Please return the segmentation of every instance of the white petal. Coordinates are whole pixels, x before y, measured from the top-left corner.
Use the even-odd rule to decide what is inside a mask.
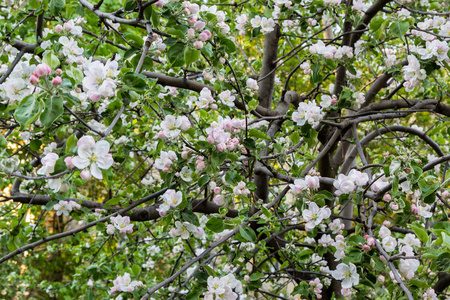
[[[93,176],[98,179],[103,179],[102,173],[100,169],[98,167],[96,163],[93,163],[90,168],[90,169],[92,176]]]
[[[103,156],[109,153],[110,145],[107,141],[103,140],[98,142],[97,142],[94,149],[94,153],[98,156]]]
[[[111,155],[106,155],[102,157],[100,157],[98,158],[97,163],[98,167],[104,169],[109,169],[112,165],[114,161]]]
[[[81,158],[80,156],[77,156],[73,158],[72,161],[71,161],[73,165],[79,169],[85,169],[90,163],[89,159],[85,158]]]
[[[88,145],[82,145],[78,147],[78,156],[83,157],[81,158],[89,159],[92,155],[93,151],[93,148]]]

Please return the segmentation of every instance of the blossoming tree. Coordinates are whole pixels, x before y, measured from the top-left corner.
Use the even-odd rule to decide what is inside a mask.
[[[0,299],[392,299],[445,299],[450,285],[449,157],[449,71],[450,7],[444,2],[389,0],[327,0],[213,1],[141,0],[90,2],[86,0],[1,0],[0,5]]]

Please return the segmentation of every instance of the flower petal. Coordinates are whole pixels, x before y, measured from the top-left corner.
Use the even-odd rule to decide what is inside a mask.
[[[98,156],[97,164],[99,168],[105,169],[109,169],[112,165],[114,161],[113,160],[112,156],[109,154],[107,154],[107,155],[99,157]]]
[[[91,164],[90,170],[92,175],[93,176],[98,179],[103,179],[102,173],[100,169],[98,167],[96,163],[92,163],[94,164]]]
[[[93,152],[93,148],[88,145],[83,145],[78,147],[78,156],[79,156],[85,159],[88,159],[92,156]]]
[[[84,169],[89,166],[90,163],[89,159],[85,158],[81,158],[80,156],[77,156],[72,159],[72,164],[79,169]]]
[[[94,152],[99,158],[99,156],[103,156],[109,153],[110,145],[107,141],[103,140],[101,141],[100,141],[95,144]]]

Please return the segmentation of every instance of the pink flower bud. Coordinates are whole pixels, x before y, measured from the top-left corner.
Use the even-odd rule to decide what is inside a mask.
[[[190,39],[194,39],[195,37],[195,30],[191,28],[189,28],[187,32],[187,38]]]
[[[203,48],[204,46],[203,42],[198,40],[193,43],[193,47],[198,50]]]
[[[214,193],[218,194],[219,193],[221,192],[221,188],[219,187],[215,187],[214,189]]]
[[[197,20],[197,16],[192,16],[194,17],[189,18],[189,23],[191,26],[195,24]]]
[[[55,77],[52,81],[52,85],[56,86],[61,84],[62,82],[62,78],[59,76]]]
[[[399,206],[393,202],[391,202],[390,205],[391,209],[395,211],[399,209]]]
[[[387,202],[391,201],[391,197],[390,194],[386,194],[383,196],[383,200],[385,200]]]
[[[217,110],[218,108],[217,104],[213,103],[212,105],[211,103],[211,109],[213,110]]]
[[[412,204],[411,207],[411,211],[414,213],[418,213],[419,211],[418,207],[414,204]]]
[[[193,26],[196,31],[200,31],[203,30],[206,25],[206,23],[202,21],[196,21]]]
[[[214,139],[212,135],[209,135],[207,138],[207,142],[211,144],[215,143],[214,142]]]
[[[80,173],[80,177],[85,181],[86,181],[86,182],[91,180],[92,176],[92,175],[90,171],[91,170],[86,169],[84,170]]]
[[[51,73],[51,69],[47,64],[43,63],[36,66],[36,67],[33,74],[34,75],[37,77],[41,77],[49,75]]]
[[[72,162],[73,157],[67,157],[64,159],[64,163],[65,162],[67,167],[71,169],[75,167],[75,166]]]
[[[226,147],[225,143],[219,143],[217,146],[217,150],[219,151],[223,151],[227,148]]]
[[[62,70],[59,68],[55,70],[56,75],[60,76],[62,74]]]
[[[378,281],[383,282],[385,282],[385,277],[383,275],[379,275],[378,277]]]
[[[198,38],[200,41],[204,41],[208,40],[208,35],[203,32],[204,33],[199,34]]]
[[[368,245],[363,245],[363,250],[366,251],[370,250],[370,246]]]
[[[250,280],[250,276],[249,275],[245,275],[244,278],[245,281],[249,281]]]
[[[62,31],[63,31],[63,27],[59,24],[57,24],[54,29],[55,32],[58,33]]]
[[[213,202],[216,204],[221,206],[224,205],[225,201],[224,203],[224,197],[221,195],[217,195],[213,198]]]
[[[166,137],[163,131],[159,131],[156,135],[156,138],[161,139],[166,139]]]
[[[31,75],[29,81],[32,85],[37,85],[39,83],[39,79],[34,75]]]
[[[181,156],[183,159],[187,159],[189,154],[189,151],[182,151]]]

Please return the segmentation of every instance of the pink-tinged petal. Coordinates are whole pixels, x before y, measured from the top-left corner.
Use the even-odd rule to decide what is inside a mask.
[[[94,148],[95,146],[95,141],[93,137],[91,136],[84,136],[77,142],[77,146],[79,147],[85,145],[91,148]]]
[[[102,169],[108,169],[112,166],[113,162],[114,162],[111,154],[108,154],[102,157],[99,157],[97,163],[98,167]]]
[[[94,164],[91,164],[90,170],[92,175],[93,176],[98,179],[103,179],[102,173],[100,169],[98,167],[96,163],[92,163]]]
[[[83,146],[79,146],[78,151],[78,156],[84,159],[90,159],[93,153],[93,148],[87,145],[81,145]]]
[[[110,144],[107,141],[103,140],[101,141],[100,141],[95,144],[94,152],[98,158],[105,155],[108,154],[110,148]]]
[[[73,158],[71,162],[72,162],[73,165],[79,169],[84,169],[89,166],[90,162],[90,160],[86,158],[82,158],[79,156],[77,156]]]

